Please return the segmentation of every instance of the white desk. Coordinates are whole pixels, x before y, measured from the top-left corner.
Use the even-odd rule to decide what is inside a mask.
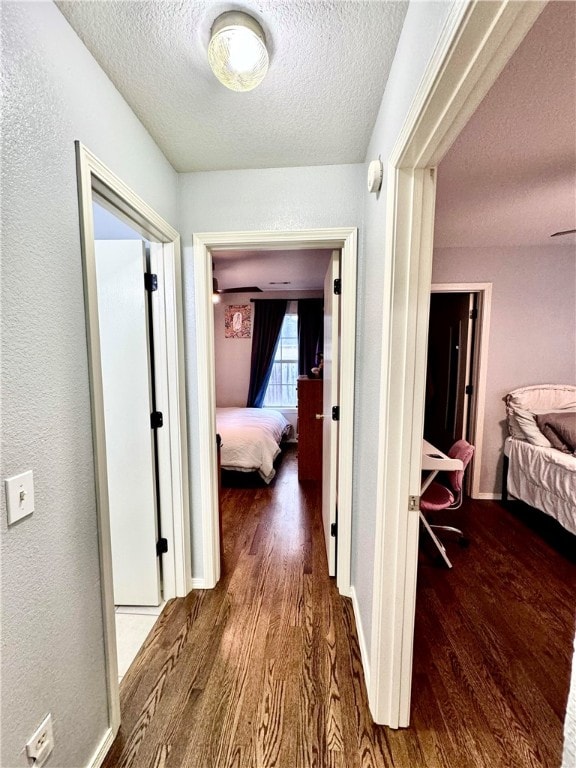
[[[460,459],[450,458],[426,440],[423,440],[422,451],[422,472],[429,472],[423,479],[421,487],[421,496],[431,483],[440,471],[450,471],[463,469],[463,464]],[[449,568],[453,567],[447,555],[445,548],[442,543],[435,534],[420,510],[420,518],[426,530],[432,539],[440,554]]]

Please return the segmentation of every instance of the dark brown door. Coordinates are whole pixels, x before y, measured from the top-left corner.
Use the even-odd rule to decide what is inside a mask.
[[[467,436],[468,388],[471,378],[471,337],[471,323],[474,316],[474,295],[469,293],[433,293],[431,296],[428,349],[424,437],[445,452],[455,441]]]

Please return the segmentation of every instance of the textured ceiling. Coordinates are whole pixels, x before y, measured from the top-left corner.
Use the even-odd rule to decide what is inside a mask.
[[[187,171],[341,164],[363,162],[408,4],[389,0],[244,0],[236,3],[217,0],[112,0],[105,2],[82,0],[60,0],[57,5],[178,172]],[[220,84],[209,69],[206,52],[212,22],[221,12],[233,9],[246,10],[259,20],[265,31],[271,55],[270,71],[261,86],[248,93],[234,93]]]
[[[332,251],[323,249],[309,250],[239,251],[216,250],[212,252],[215,276],[218,280],[218,289],[230,289],[240,286],[258,286],[263,291],[293,291],[322,290],[325,276]],[[287,281],[288,285],[270,284]]]
[[[553,232],[576,228],[576,4],[572,2],[552,2],[546,8],[439,166],[435,243],[439,247],[533,246],[538,245],[572,246],[576,242],[575,236],[549,238]]]

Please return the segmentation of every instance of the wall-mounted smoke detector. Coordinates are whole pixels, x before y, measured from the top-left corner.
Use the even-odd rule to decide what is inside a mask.
[[[381,159],[370,161],[368,168],[367,183],[368,191],[371,193],[376,193],[380,191],[383,179],[383,165]]]

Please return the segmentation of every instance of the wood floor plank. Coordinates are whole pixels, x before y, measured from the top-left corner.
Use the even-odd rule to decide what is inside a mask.
[[[318,484],[298,483],[295,451],[288,451],[271,486],[225,488],[222,495],[223,537],[222,579],[214,590],[193,592],[186,598],[169,602],[121,685],[122,726],[102,768],[517,768],[555,768],[561,761],[563,723],[572,657],[576,555],[574,540],[522,505],[506,508],[496,502],[466,502],[458,517],[472,542],[469,550],[447,542],[454,568],[450,571],[434,564],[424,541],[419,564],[411,728],[394,731],[374,724],[370,715],[352,603],[339,595],[333,580],[328,577]]]

